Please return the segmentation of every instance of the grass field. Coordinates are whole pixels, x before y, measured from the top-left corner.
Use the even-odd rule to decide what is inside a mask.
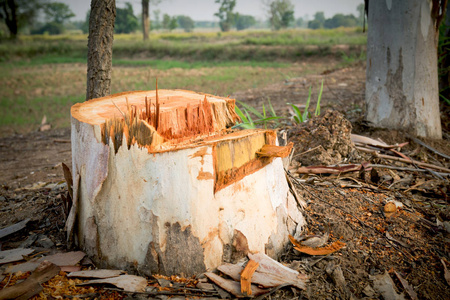
[[[153,34],[149,41],[143,42],[140,35],[116,35],[114,44],[112,89],[113,93],[124,91],[154,89],[156,77],[160,88],[174,88],[194,90],[224,96],[230,95],[235,92],[264,86],[270,83],[313,73],[317,74],[328,68],[337,67],[326,63],[318,64],[306,64],[301,62],[307,58],[327,55],[340,58],[343,64],[359,58],[364,53],[365,35],[355,29],[338,29],[336,30],[289,30],[276,33],[270,31],[218,33],[179,33]],[[69,113],[71,105],[85,100],[87,36],[83,35],[75,36],[23,36],[17,43],[5,42],[0,43],[0,78],[2,85],[0,92],[0,128],[3,136],[17,132],[21,133],[36,129],[44,115],[54,127],[69,127]],[[335,45],[346,45],[345,50],[332,50]]]

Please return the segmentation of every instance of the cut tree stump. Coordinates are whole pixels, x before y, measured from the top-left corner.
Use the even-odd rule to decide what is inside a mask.
[[[280,156],[288,155],[290,149],[277,146],[276,131],[262,129],[235,131],[230,129],[239,119],[234,110],[235,100],[181,90],[159,90],[123,93],[92,100],[74,105],[71,110],[73,167],[73,204],[66,226],[69,241],[81,247],[101,267],[126,269],[144,274],[157,274],[191,276],[217,267],[225,262],[233,262],[249,253],[263,252],[275,259],[288,242],[288,235],[300,230],[305,221],[289,189]]]

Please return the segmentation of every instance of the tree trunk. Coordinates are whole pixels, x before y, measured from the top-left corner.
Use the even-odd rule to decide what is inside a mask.
[[[366,100],[367,109],[366,119],[377,126],[409,131],[419,136],[442,139],[441,123],[439,110],[437,60],[437,51],[438,33],[435,19],[431,13],[431,2],[427,0],[393,1],[369,1],[368,18],[369,23],[368,34],[367,65]]]
[[[86,96],[86,100],[88,100],[109,95],[111,90],[112,54],[112,49],[114,34],[114,25],[116,13],[115,0],[91,0],[91,11],[89,21],[88,54],[87,89]]]
[[[300,233],[304,220],[290,191],[285,175],[281,157],[288,155],[292,146],[276,147],[276,132],[271,130],[255,130],[229,131],[238,118],[234,111],[234,100],[181,90],[158,90],[117,94],[74,105],[72,109],[72,143],[74,182],[74,203],[67,222],[68,237],[76,235],[76,241],[100,266],[136,270],[144,274],[157,274],[191,276],[215,268],[225,262],[233,262],[249,253],[262,252],[274,257],[282,253],[288,241],[288,234]]]
[[[142,19],[143,33],[143,37],[144,41],[149,39],[150,22],[149,19],[149,4],[150,0],[142,0]]]
[[[18,8],[16,3],[15,0],[4,0],[6,1],[2,1],[3,8],[5,15],[5,22],[7,26],[10,33],[10,38],[14,40],[17,39],[18,29],[17,10]]]

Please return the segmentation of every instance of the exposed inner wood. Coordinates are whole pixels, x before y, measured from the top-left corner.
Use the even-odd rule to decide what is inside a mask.
[[[234,110],[235,103],[234,99],[218,97],[210,95],[181,90],[158,90],[154,91],[147,91],[124,93],[96,99],[88,102],[77,104],[72,107],[72,116],[78,120],[86,123],[100,125],[102,130],[102,141],[106,144],[112,141],[116,150],[121,146],[125,135],[128,147],[134,144],[153,150],[160,150],[158,146],[169,141],[173,144],[185,141],[193,141],[213,135],[221,135],[222,131],[234,125],[239,118]]]
[[[249,174],[253,173],[272,162],[274,157],[257,157],[257,152],[261,150],[265,145],[275,145],[276,141],[276,133],[272,131],[259,130],[261,131],[251,131],[254,133],[245,136],[227,135],[228,139],[223,139],[217,142],[213,148],[215,176],[215,192],[241,179]]]

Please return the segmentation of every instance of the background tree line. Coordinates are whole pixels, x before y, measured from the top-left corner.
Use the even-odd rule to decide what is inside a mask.
[[[362,26],[363,4],[358,6],[359,16],[338,14],[326,20],[323,12],[318,12],[314,15],[314,19],[309,21],[305,18],[294,19],[294,6],[291,0],[262,0],[267,14],[267,20],[257,20],[254,16],[241,14],[234,11],[237,0],[214,0],[218,5],[218,11],[213,15],[218,18],[219,22],[209,21],[195,21],[186,15],[172,16],[167,14],[161,15],[161,11],[153,8],[151,12],[152,17],[146,19],[144,15],[138,16],[134,14],[133,7],[130,2],[125,2],[124,7],[116,7],[115,33],[129,33],[143,30],[145,39],[145,31],[162,29],[168,31],[178,28],[182,29],[186,32],[190,32],[195,28],[212,28],[219,27],[223,31],[228,31],[232,29],[241,30],[254,27],[261,28],[271,28],[275,30],[291,27],[307,27],[311,29]],[[73,31],[87,33],[90,11],[87,12],[85,21],[69,21],[75,16],[67,4],[45,0],[0,0],[0,37],[10,36],[14,40],[19,33],[32,34],[60,34]],[[165,0],[142,0],[143,12],[150,15],[150,5],[154,7]]]

